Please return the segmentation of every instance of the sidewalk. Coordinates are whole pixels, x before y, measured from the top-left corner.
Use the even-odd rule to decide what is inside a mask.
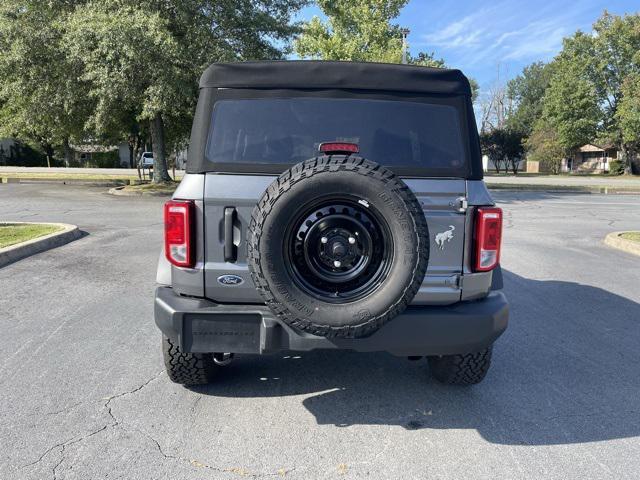
[[[78,175],[91,175],[124,177],[131,176],[138,177],[137,169],[119,168],[76,168],[54,167],[50,168],[44,167],[26,167],[0,166],[0,177],[4,174],[20,174],[21,176],[27,174],[51,174],[52,176],[69,175],[73,176]],[[184,170],[176,170],[176,176],[180,177],[184,175]]]
[[[558,189],[589,191],[634,192],[640,193],[640,176],[623,176],[619,177],[599,176],[562,175],[552,176],[548,175],[540,176],[528,175],[502,176],[494,176],[486,173],[484,179],[489,188],[498,189],[525,189],[529,188],[537,190]]]

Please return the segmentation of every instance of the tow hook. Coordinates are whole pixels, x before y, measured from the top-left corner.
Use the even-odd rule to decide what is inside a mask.
[[[225,366],[231,363],[234,357],[234,353],[214,353],[213,356],[214,363],[220,366]]]

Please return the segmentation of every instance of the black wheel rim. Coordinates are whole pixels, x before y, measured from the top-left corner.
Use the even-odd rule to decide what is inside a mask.
[[[287,228],[284,245],[284,256],[292,277],[297,286],[309,294],[324,301],[332,303],[346,303],[355,301],[370,294],[377,289],[387,276],[391,263],[393,252],[393,242],[388,225],[376,209],[365,201],[346,196],[338,198],[324,199],[302,208]]]

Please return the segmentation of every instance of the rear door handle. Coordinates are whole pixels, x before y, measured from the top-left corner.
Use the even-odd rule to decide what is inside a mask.
[[[237,262],[237,247],[234,242],[234,225],[236,222],[237,213],[235,207],[226,207],[224,210],[224,258],[225,262]]]

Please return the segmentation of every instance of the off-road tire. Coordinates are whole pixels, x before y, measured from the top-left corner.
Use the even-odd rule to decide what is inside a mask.
[[[485,377],[491,365],[492,346],[479,352],[466,354],[435,356],[428,357],[428,361],[431,373],[438,381],[445,384],[466,386],[480,383]]]
[[[248,263],[254,284],[269,308],[284,322],[295,329],[316,335],[332,338],[359,338],[368,336],[406,309],[418,291],[426,273],[429,255],[429,233],[422,206],[404,182],[383,166],[359,157],[339,155],[317,157],[293,166],[269,186],[253,210],[248,233]],[[327,303],[308,294],[296,285],[290,274],[285,273],[287,266],[282,254],[284,232],[297,199],[303,198],[302,205],[311,196],[311,192],[333,195],[338,188],[355,195],[366,191],[371,205],[382,208],[392,231],[396,249],[391,272],[381,283],[379,289],[363,299],[338,305]]]
[[[162,339],[162,346],[164,361],[167,373],[170,380],[176,383],[184,385],[200,385],[210,383],[215,377],[220,367],[216,365],[213,359],[213,354],[185,353],[180,350],[179,346],[163,334]]]

